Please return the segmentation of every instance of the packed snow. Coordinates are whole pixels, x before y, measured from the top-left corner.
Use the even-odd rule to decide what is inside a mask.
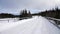
[[[0,23],[0,34],[60,34],[60,29],[59,29],[54,25],[51,23],[45,18],[41,16],[34,16],[33,18],[29,19],[27,19],[23,20],[10,23],[6,22],[8,23]]]

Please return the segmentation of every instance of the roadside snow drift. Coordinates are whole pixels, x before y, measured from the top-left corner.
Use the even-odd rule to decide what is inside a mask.
[[[55,26],[48,21],[48,20],[43,17],[39,16],[40,17],[36,16],[34,18],[23,20],[17,22],[11,23],[0,23],[0,34],[60,34],[60,30]]]

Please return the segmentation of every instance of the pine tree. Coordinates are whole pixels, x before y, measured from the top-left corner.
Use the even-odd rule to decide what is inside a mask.
[[[28,17],[32,17],[31,12],[29,10]]]

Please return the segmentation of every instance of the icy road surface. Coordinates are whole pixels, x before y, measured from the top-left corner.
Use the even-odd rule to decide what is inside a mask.
[[[33,18],[24,20],[12,23],[0,23],[0,34],[60,34],[60,30],[55,26],[46,19],[44,17],[38,16],[40,17],[36,16]]]

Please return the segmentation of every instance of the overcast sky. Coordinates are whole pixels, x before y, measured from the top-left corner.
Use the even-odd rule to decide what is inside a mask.
[[[29,10],[33,13],[34,13],[38,12],[42,10],[46,10],[47,8],[47,10],[53,8],[57,6],[60,7],[60,0],[0,0],[0,13],[11,13],[18,14],[20,10],[25,9],[25,8]]]

